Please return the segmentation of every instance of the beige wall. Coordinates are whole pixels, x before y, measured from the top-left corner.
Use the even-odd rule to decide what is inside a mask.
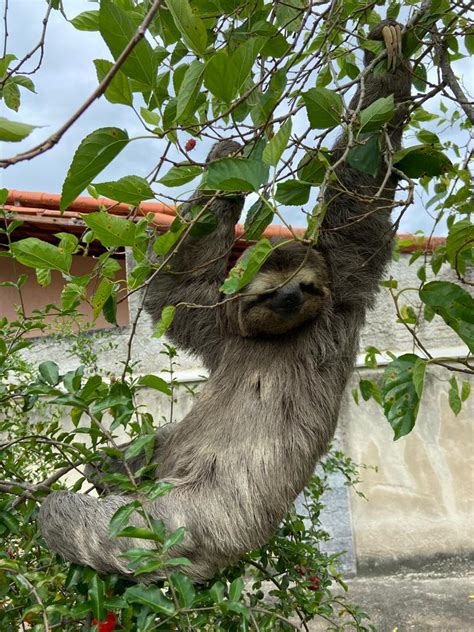
[[[355,553],[359,567],[390,563],[417,556],[428,557],[438,554],[461,554],[474,551],[474,407],[472,398],[465,403],[460,414],[456,417],[448,406],[448,372],[430,368],[416,425],[412,433],[394,442],[393,433],[379,406],[371,401],[357,406],[350,395],[346,396],[341,418],[344,451],[356,461],[377,468],[362,471],[363,482],[358,488],[367,497],[366,501],[351,491],[350,497]]]

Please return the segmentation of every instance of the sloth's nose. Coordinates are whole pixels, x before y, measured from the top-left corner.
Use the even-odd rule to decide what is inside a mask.
[[[273,299],[272,304],[273,309],[283,315],[294,315],[295,312],[299,312],[304,302],[304,297],[300,287],[284,287],[279,289]]]

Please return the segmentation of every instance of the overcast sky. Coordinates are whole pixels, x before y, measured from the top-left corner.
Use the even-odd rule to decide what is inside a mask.
[[[57,11],[53,11],[49,20],[43,66],[32,78],[35,83],[37,95],[22,89],[22,102],[18,114],[3,107],[2,117],[42,126],[21,143],[4,143],[1,149],[2,156],[9,156],[31,148],[46,138],[66,121],[98,85],[93,60],[98,58],[111,59],[109,51],[97,33],[76,31]],[[1,172],[2,186],[14,189],[59,193],[75,150],[83,138],[95,129],[106,126],[126,127],[130,137],[142,134],[143,129],[129,107],[112,104],[102,98],[92,105],[65,135],[56,147],[30,161],[21,162]],[[38,42],[47,5],[46,0],[10,0],[8,29],[9,33],[8,51],[20,58]],[[151,139],[133,142],[97,177],[97,181],[114,180],[126,175],[146,175],[153,167],[162,153],[162,141]],[[400,228],[402,233],[421,229],[431,230],[432,219],[418,200],[407,212]],[[83,0],[64,0],[65,11],[70,18],[83,11],[96,8],[96,4]],[[289,208],[286,217],[294,225],[305,223],[301,211]],[[208,150],[207,140],[195,149],[194,157],[199,161]],[[31,69],[35,65],[31,59],[23,69]],[[159,192],[158,184],[153,187]]]

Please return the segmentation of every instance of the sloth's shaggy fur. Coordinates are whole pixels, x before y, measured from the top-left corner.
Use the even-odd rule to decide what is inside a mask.
[[[146,310],[157,320],[164,305],[180,304],[168,335],[177,346],[199,356],[211,374],[191,411],[182,422],[158,430],[153,462],[157,463],[156,477],[174,483],[170,493],[144,505],[151,517],[161,519],[169,531],[185,526],[186,539],[172,550],[172,556],[186,556],[192,564],[182,570],[195,580],[205,580],[252,548],[265,544],[308,480],[333,435],[345,386],[353,368],[360,332],[391,254],[393,232],[389,217],[397,181],[390,175],[379,199],[373,199],[384,180],[386,168],[383,164],[375,179],[342,163],[338,166],[326,196],[327,208],[316,250],[297,242],[277,249],[238,298],[217,307],[201,309],[188,307],[182,303],[212,306],[223,300],[219,288],[226,275],[227,260],[234,238],[234,228],[243,207],[243,196],[209,198],[198,192],[188,206],[206,203],[218,219],[218,229],[205,237],[189,237],[172,258],[170,269],[155,276],[147,291]],[[110,494],[102,499],[65,492],[52,493],[43,503],[39,517],[42,533],[49,547],[71,561],[131,576],[122,553],[132,547],[154,547],[152,541],[108,537],[109,522],[115,511],[132,500],[129,496],[110,493],[100,479],[101,474],[90,467],[87,475]],[[410,68],[402,61],[393,72],[365,77],[362,109],[381,97],[393,94],[398,105],[410,95]],[[392,148],[399,149],[406,109],[402,103],[388,129]],[[239,152],[239,144],[224,140],[212,149],[209,160]],[[123,461],[105,458],[101,467],[105,471],[124,471]],[[334,146],[335,160],[341,157],[347,141],[343,135]],[[133,472],[145,464],[143,455],[128,462]],[[392,22],[384,22],[371,35],[380,40],[382,27]],[[138,513],[131,518],[133,524],[144,524]],[[354,108],[361,97],[360,87],[351,104]],[[144,578],[151,580],[162,574],[158,571]],[[366,64],[373,58],[367,53]]]

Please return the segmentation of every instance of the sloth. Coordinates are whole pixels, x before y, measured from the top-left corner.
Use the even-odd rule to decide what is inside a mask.
[[[265,545],[309,479],[333,436],[346,383],[353,369],[361,329],[391,255],[393,231],[390,218],[397,181],[382,163],[375,178],[354,169],[343,159],[348,139],[342,134],[333,147],[334,160],[339,162],[325,196],[326,210],[316,247],[300,242],[278,244],[250,284],[230,300],[224,300],[221,289],[244,200],[241,194],[230,195],[196,193],[183,210],[185,214],[194,205],[207,205],[219,221],[216,230],[207,236],[187,236],[163,271],[151,278],[144,305],[155,321],[165,305],[178,305],[168,336],[175,345],[199,357],[211,374],[189,414],[181,422],[165,425],[157,431],[152,463],[156,465],[156,478],[173,484],[168,494],[143,504],[150,518],[162,520],[169,532],[185,526],[185,538],[168,553],[174,557],[186,557],[191,563],[182,570],[195,581],[205,581],[255,547]],[[100,498],[62,491],[52,493],[43,501],[39,516],[40,529],[48,547],[70,561],[135,579],[122,553],[132,548],[153,548],[151,541],[109,536],[109,522],[118,509],[134,500],[130,494],[122,494],[100,479],[105,473],[126,471],[124,459],[101,456],[99,465],[89,464],[86,475],[106,495]],[[370,38],[385,41],[389,69],[384,73],[368,73],[350,105],[365,108],[379,98],[393,94],[398,109],[386,129],[392,150],[399,150],[411,84],[409,63],[402,59],[400,26],[388,19],[371,31]],[[207,160],[214,160],[241,152],[240,144],[226,139],[214,146]],[[126,462],[133,473],[148,463],[142,454]],[[137,578],[141,581],[153,581],[163,576],[162,569]],[[143,525],[145,519],[135,512],[130,524]],[[366,66],[375,58],[371,52],[365,53]]]

